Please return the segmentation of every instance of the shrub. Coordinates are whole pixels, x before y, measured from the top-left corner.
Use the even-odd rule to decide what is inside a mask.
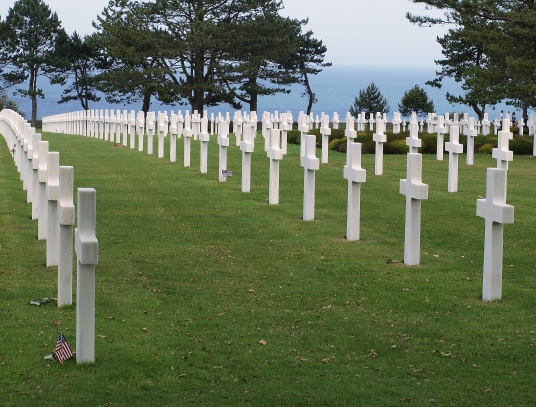
[[[384,144],[384,153],[387,154],[405,154],[409,151],[409,147],[406,144],[406,143],[405,139],[395,139]]]
[[[491,154],[492,152],[493,146],[494,145],[490,143],[486,143],[481,146],[478,152],[480,153],[487,154]]]
[[[533,139],[526,137],[514,137],[514,139],[510,141],[510,149],[514,154],[519,155],[532,155],[533,151]]]
[[[346,153],[347,149],[347,140],[346,136],[341,138],[333,139],[329,144],[329,149],[332,150],[344,153]]]

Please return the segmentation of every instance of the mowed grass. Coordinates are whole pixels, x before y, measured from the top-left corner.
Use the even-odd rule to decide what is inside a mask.
[[[60,164],[75,166],[75,186],[97,189],[97,236],[99,240],[99,263],[96,269],[96,364],[79,366],[74,361],[45,363],[42,358],[53,350],[60,326],[75,349],[76,305],[59,309],[52,303],[38,307],[28,305],[30,300],[57,295],[57,267],[45,268],[45,242],[37,240],[37,221],[31,221],[31,207],[5,143],[0,149],[0,299],[1,336],[0,357],[0,405],[154,406],[159,405],[232,406],[470,405],[535,406],[536,364],[536,158],[516,156],[509,168],[507,202],[515,206],[515,223],[504,227],[503,301],[481,302],[484,220],[476,216],[476,198],[485,196],[486,168],[497,166],[490,155],[476,155],[474,167],[465,166],[465,156],[460,156],[458,193],[447,193],[448,160],[440,162],[431,155],[423,156],[423,182],[429,184],[429,199],[422,202],[421,266],[408,267],[403,264],[405,197],[399,193],[399,180],[406,177],[406,156],[384,157],[384,176],[374,176],[374,155],[362,156],[368,179],[361,189],[361,242],[345,241],[347,182],[342,175],[346,155],[330,151],[330,161],[316,173],[316,221],[302,221],[303,173],[299,159],[299,146],[291,145],[280,166],[280,205],[268,205],[268,161],[259,135],[252,160],[251,193],[240,192],[241,152],[231,136],[227,166],[235,175],[223,183],[218,182],[218,146],[214,135],[209,145],[208,175],[199,173],[199,142],[192,141],[192,167],[182,166],[183,140],[178,141],[177,164],[156,157],[156,136],[153,156],[100,140],[68,135],[43,134],[52,151],[60,151]]]

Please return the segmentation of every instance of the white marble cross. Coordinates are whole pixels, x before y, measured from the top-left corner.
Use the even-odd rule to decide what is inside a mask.
[[[116,125],[117,123],[115,113],[113,109],[111,109],[109,113],[108,119],[109,137],[109,141],[113,143],[115,142],[116,132]]]
[[[47,179],[48,151],[49,147],[48,141],[39,141],[38,146],[39,156],[38,163],[39,193],[38,216],[38,240],[46,240],[48,228],[47,226],[48,210],[47,187],[46,189]]]
[[[154,112],[147,112],[146,124],[147,140],[147,153],[149,154],[153,154],[154,145],[153,141],[153,137],[155,133],[156,130],[155,121],[156,120]]]
[[[482,134],[485,135],[489,135],[491,122],[490,122],[488,113],[484,113],[484,117],[481,123],[482,127]]]
[[[47,174],[46,191],[48,203],[47,224],[46,255],[46,266],[49,267],[58,265],[58,252],[59,226],[58,207],[60,195],[59,192],[59,152],[48,152],[47,157]]]
[[[241,139],[243,130],[242,129],[243,123],[243,119],[242,115],[240,111],[236,111],[234,115],[233,122],[233,132],[235,136],[235,146],[240,146]]]
[[[32,161],[32,220],[38,219],[39,215],[39,200],[40,202],[39,194],[40,194],[39,190],[40,186],[39,179],[39,144],[41,140],[41,133],[32,135],[33,140],[32,155],[33,156]]]
[[[272,129],[270,137],[271,144],[267,151],[267,155],[270,160],[269,187],[269,204],[275,205],[279,203],[279,163],[283,157],[283,152],[280,145],[280,134],[281,130],[277,129]]]
[[[482,299],[486,301],[501,299],[502,293],[502,274],[503,252],[503,232],[504,224],[514,223],[514,207],[510,205],[506,204],[506,169],[498,168],[487,168],[486,195],[486,199],[477,199],[477,216],[481,217],[485,219],[485,232]]]
[[[288,143],[287,132],[291,126],[292,124],[291,117],[291,113],[286,112],[288,113],[282,113],[281,116],[281,122],[280,126],[281,134],[281,148],[284,156],[288,153],[287,147]]]
[[[497,168],[502,168],[508,171],[508,162],[513,160],[513,152],[509,150],[509,140],[513,139],[513,134],[510,130],[510,123],[508,119],[503,120],[502,130],[498,132],[498,147],[492,149],[492,157],[497,160]]]
[[[331,134],[331,129],[329,126],[329,116],[325,114],[322,118],[321,129],[320,127],[320,132],[322,136],[322,144],[321,163],[328,163],[328,151],[329,137]]]
[[[138,150],[139,152],[143,152],[144,146],[144,137],[145,129],[144,131],[145,124],[144,113],[143,111],[139,111],[137,115],[136,126],[136,132],[138,136]]]
[[[227,178],[226,174],[228,169],[227,166],[227,151],[229,144],[229,136],[228,138],[229,130],[229,122],[225,120],[221,124],[219,129],[220,133],[217,140],[219,147],[219,182],[226,182]]]
[[[184,127],[183,131],[184,139],[184,158],[183,163],[184,167],[190,167],[191,155],[191,142],[193,134],[191,118],[190,113],[186,111],[184,119]]]
[[[383,175],[383,144],[387,141],[387,137],[385,133],[385,123],[379,114],[376,119],[376,133],[373,134],[373,141],[375,141],[375,175]]]
[[[418,138],[419,129],[419,125],[417,121],[417,117],[415,111],[411,117],[409,128],[410,136],[406,138],[406,143],[409,147],[409,153],[417,153],[419,148],[421,147],[422,141]]]
[[[207,173],[208,169],[208,144],[210,137],[208,130],[208,118],[205,117],[201,119],[201,130],[199,134],[200,146],[200,173]],[[222,122],[219,127],[219,131],[221,134],[221,127],[223,124]],[[227,124],[228,127],[228,121]]]
[[[60,166],[59,171],[59,187],[60,191],[59,206],[59,230],[58,273],[58,296],[57,301],[58,307],[72,304],[73,240],[73,226],[75,223],[75,208],[73,202],[74,176],[74,168],[71,166]]]
[[[176,143],[178,132],[178,116],[172,111],[171,110],[169,122],[170,142],[170,162],[176,162]]]
[[[168,133],[168,124],[169,120],[168,119],[167,112],[158,112],[157,120],[158,142],[158,149],[157,158],[164,158],[164,144],[165,144],[164,140]]]
[[[393,116],[392,124],[393,126],[393,134],[399,134],[400,132],[400,126],[402,121],[401,118],[400,112],[395,112]]]
[[[404,251],[404,263],[407,265],[416,265],[420,264],[420,246],[421,212],[421,200],[428,200],[428,185],[422,182],[422,155],[418,153],[407,153],[407,178],[400,180],[400,193],[406,196],[405,240]]]
[[[339,127],[339,123],[340,121],[339,116],[337,112],[334,112],[333,115],[332,121],[333,125],[333,129],[338,129]]]
[[[308,120],[308,116],[304,114],[302,112],[299,117],[298,122],[298,129],[300,132],[300,156],[304,156],[305,154],[305,137],[310,129]]]
[[[466,132],[467,140],[466,165],[474,165],[474,139],[479,134],[475,128],[475,117],[468,117],[468,123]]]
[[[98,241],[96,237],[96,191],[92,188],[78,188],[78,196],[77,227],[75,231],[75,250],[77,257],[76,337],[76,360],[78,364],[87,363],[94,363],[95,357],[95,267],[98,263]]]
[[[304,137],[305,145],[304,154],[301,158],[301,165],[304,169],[304,192],[303,215],[303,220],[308,221],[314,220],[315,200],[315,171],[319,169],[319,160],[316,156],[316,137],[313,135],[305,135]]]
[[[429,113],[428,112],[426,121],[427,125],[427,133],[430,134],[434,132],[435,113]]]
[[[348,180],[347,224],[346,239],[351,241],[360,239],[360,193],[361,183],[366,182],[366,171],[361,166],[361,143],[356,143],[348,141],[347,148],[347,162],[344,168],[344,178]]]
[[[357,132],[354,128],[354,117],[349,115],[348,115],[345,120],[345,130],[344,134],[347,139],[347,143],[354,141],[354,140],[357,136]]]
[[[447,129],[445,125],[445,120],[444,116],[440,115],[437,122],[436,129],[437,136],[436,153],[436,159],[441,161],[443,160],[444,152],[444,135],[447,131]]]
[[[242,173],[241,192],[250,192],[251,176],[251,156],[254,149],[254,136],[253,138],[254,126],[249,123],[243,123],[243,139],[241,142],[240,148],[242,152]]]
[[[459,127],[454,125],[450,127],[450,140],[446,144],[446,149],[449,153],[448,181],[448,192],[457,192],[458,188],[458,155],[463,153],[463,145],[459,143]]]

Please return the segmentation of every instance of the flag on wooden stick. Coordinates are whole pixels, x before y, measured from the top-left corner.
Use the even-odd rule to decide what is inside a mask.
[[[68,343],[65,338],[62,332],[60,331],[59,335],[54,352],[54,354],[57,360],[62,364],[66,360],[73,356],[73,354]]]

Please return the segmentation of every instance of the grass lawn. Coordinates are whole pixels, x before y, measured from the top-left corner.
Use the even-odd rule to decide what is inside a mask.
[[[303,173],[299,159],[299,146],[291,145],[280,166],[280,205],[268,205],[268,161],[259,135],[252,159],[251,193],[240,193],[241,155],[231,135],[227,166],[235,175],[223,183],[218,182],[218,146],[214,135],[209,145],[208,174],[199,174],[199,142],[192,141],[191,168],[182,166],[183,140],[178,141],[178,163],[163,159],[152,156],[97,139],[45,133],[42,139],[50,141],[50,151],[60,151],[60,164],[75,166],[75,187],[91,187],[97,190],[97,236],[99,243],[96,296],[96,364],[78,366],[72,359],[62,364],[42,360],[53,351],[60,327],[75,349],[75,305],[57,309],[55,302],[40,307],[28,305],[30,300],[57,295],[57,267],[45,268],[45,242],[37,240],[37,221],[31,221],[31,208],[6,145],[0,146],[0,342],[0,405],[115,406],[318,406],[453,405],[536,406],[536,158],[516,155],[509,169],[507,203],[515,205],[515,223],[504,227],[503,301],[481,302],[484,220],[476,216],[476,199],[485,195],[486,168],[497,166],[491,155],[476,154],[474,167],[465,166],[465,155],[460,157],[458,193],[447,193],[448,159],[436,162],[435,155],[423,156],[423,182],[429,184],[429,199],[422,204],[421,266],[408,267],[403,262],[405,197],[399,193],[399,179],[405,178],[406,158],[403,154],[384,156],[384,176],[374,176],[374,155],[362,155],[368,178],[361,190],[361,242],[345,241],[347,182],[342,175],[346,155],[330,151],[330,161],[316,173],[316,221],[302,221]]]

